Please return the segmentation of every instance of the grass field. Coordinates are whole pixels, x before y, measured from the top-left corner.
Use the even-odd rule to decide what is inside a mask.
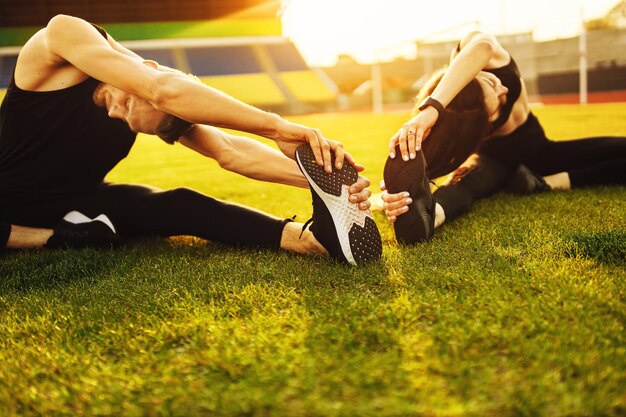
[[[626,416],[626,187],[598,188],[520,197],[503,194],[478,203],[470,214],[440,229],[431,243],[402,249],[395,244],[391,227],[376,213],[384,240],[384,258],[380,263],[362,268],[345,267],[326,259],[302,257],[268,250],[238,250],[192,238],[146,239],[115,250],[37,251],[2,254],[0,275],[0,415],[301,416]],[[215,163],[147,137],[141,137],[129,157],[109,176],[111,180],[149,183],[166,188],[184,185],[284,216],[307,220],[311,212],[309,191],[253,182],[220,170]],[[387,139],[408,115],[403,112],[378,115],[360,113],[311,115],[292,120],[320,127],[327,136],[342,140],[359,161],[369,167],[365,174],[376,184],[381,178]],[[552,138],[626,134],[626,104],[542,107],[535,110]]]

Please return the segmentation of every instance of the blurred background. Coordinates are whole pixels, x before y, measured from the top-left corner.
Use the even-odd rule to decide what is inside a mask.
[[[255,106],[284,114],[357,110],[381,112],[412,107],[412,99],[432,71],[447,63],[452,50],[463,35],[473,29],[493,32],[515,58],[525,79],[532,102],[548,104],[626,101],[626,0],[553,0],[549,1],[479,0],[472,1],[444,0],[429,2],[418,0],[138,0],[0,0],[0,96],[10,81],[21,45],[53,16],[60,13],[78,16],[101,25],[116,39],[145,58],[198,75],[206,83]]]

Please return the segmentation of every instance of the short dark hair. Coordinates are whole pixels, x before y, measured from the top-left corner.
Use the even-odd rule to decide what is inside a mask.
[[[165,116],[156,128],[155,134],[168,144],[173,144],[182,136],[192,128],[194,124],[167,113]]]
[[[423,150],[428,166],[429,178],[436,178],[452,172],[457,168],[472,154],[477,151],[480,144],[490,133],[489,115],[484,100],[484,93],[477,79],[472,79],[456,96],[449,104],[423,143]],[[421,103],[424,98],[431,94],[441,80],[447,68],[445,67],[433,74],[418,94],[416,103]]]

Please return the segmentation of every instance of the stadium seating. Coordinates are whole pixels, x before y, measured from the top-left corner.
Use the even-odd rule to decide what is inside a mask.
[[[275,37],[250,37],[238,39],[230,38],[223,43],[213,40],[204,44],[196,40],[186,45],[184,41],[169,44],[165,41],[144,41],[128,46],[145,59],[154,60],[164,65],[197,75],[205,83],[245,102],[267,110],[288,114],[335,109],[337,100],[336,87],[323,74],[309,68],[294,45],[287,38]],[[0,55],[0,89],[6,88],[12,77],[17,55]]]

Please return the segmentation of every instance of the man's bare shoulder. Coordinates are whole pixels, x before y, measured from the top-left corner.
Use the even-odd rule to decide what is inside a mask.
[[[25,43],[18,56],[15,71],[15,81],[17,86],[22,89],[32,91],[50,91],[69,87],[85,80],[88,76],[50,49],[50,36],[55,36],[51,33],[51,25],[55,19],[57,28],[65,20],[65,16],[60,20],[56,15],[48,25],[37,32]]]

